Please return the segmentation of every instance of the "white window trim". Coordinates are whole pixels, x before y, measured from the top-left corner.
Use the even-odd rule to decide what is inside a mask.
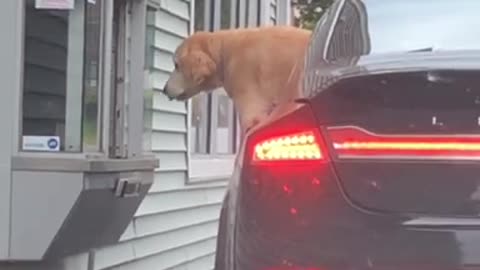
[[[190,125],[192,116],[191,111],[192,102],[190,99],[187,103],[187,156],[187,184],[192,184],[205,182],[225,180],[230,178],[234,169],[236,154],[226,155],[196,154],[191,152],[192,144],[191,145],[192,128]],[[238,0],[241,9],[240,16],[240,27],[251,26],[257,26],[251,24],[255,21],[250,18],[257,15],[256,9],[259,7],[255,5],[248,11],[254,13],[249,15],[249,19],[245,21],[244,11],[246,13],[246,2],[251,0]],[[270,6],[270,1],[258,0],[260,5],[260,18],[258,18],[260,25],[265,25],[269,18]],[[279,0],[277,3],[277,11],[281,7],[282,10],[281,15],[277,13],[277,24],[279,24],[279,19],[283,18],[285,24],[290,20],[288,15],[289,11],[289,6],[290,0]],[[190,1],[190,23],[189,27],[190,33],[193,33],[195,28],[195,1]],[[215,18],[215,24],[219,27],[219,18]],[[219,10],[209,11],[218,14]],[[232,16],[232,25],[234,25],[233,20],[234,16]],[[237,145],[236,150],[241,145]]]
[[[189,100],[187,106],[188,113],[187,122],[187,148],[188,178],[187,182],[192,183],[207,182],[211,181],[228,179],[232,175],[235,158],[235,155],[210,155],[192,154],[191,149],[192,146],[190,137],[192,136],[191,127],[190,125],[192,116],[191,111],[191,100]]]
[[[193,183],[213,181],[220,180],[225,180],[231,177],[233,171],[235,160],[235,156],[231,155],[224,157],[226,158],[218,157],[218,158],[207,155],[203,156],[199,155],[190,155],[189,159],[188,182]]]
[[[188,167],[187,172],[187,183],[192,184],[220,180],[224,180],[229,178],[233,172],[233,168],[235,159],[235,155],[220,155],[216,156],[212,155],[208,155],[192,154],[191,150],[192,146],[190,137],[192,136],[191,127],[190,125],[192,116],[191,111],[191,99],[187,103],[187,156],[187,163]],[[195,1],[190,1],[190,22],[189,29],[190,33],[194,33],[195,13]]]

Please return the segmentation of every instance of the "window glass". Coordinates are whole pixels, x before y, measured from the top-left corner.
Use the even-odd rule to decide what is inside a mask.
[[[33,0],[27,0],[25,4],[24,61],[22,147],[23,151],[58,151],[79,152],[83,149],[82,136],[86,145],[96,146],[98,136],[98,107],[98,53],[100,1],[95,4],[87,4],[87,1],[77,0],[73,10],[60,10],[36,9]]]
[[[214,132],[214,137],[212,142],[213,148],[216,154],[233,154],[233,148],[235,136],[234,127],[234,111],[232,102],[223,89],[220,89],[212,93],[213,104],[214,106],[213,110],[216,115],[214,117],[215,121],[213,126]],[[225,29],[232,28],[232,11],[231,9],[233,4],[231,0],[227,0],[216,3],[221,4],[220,25],[220,29]]]
[[[194,154],[212,155],[221,154],[233,154],[234,150],[236,134],[235,118],[233,104],[222,88],[213,92],[200,94],[192,98],[190,110],[191,117],[190,124],[190,151]],[[195,1],[195,31],[207,31],[232,28],[232,23],[236,23],[232,18],[232,8],[237,6],[237,1],[231,0],[223,1]],[[213,15],[215,10],[220,11],[220,18],[215,19]],[[205,14],[211,15],[206,19]]]
[[[210,120],[208,106],[210,97],[206,94],[200,94],[191,98],[191,104],[190,111],[191,115],[190,128],[190,145],[192,153],[201,154],[208,154],[208,137],[209,132],[208,129]],[[204,31],[206,25],[210,25],[210,21],[205,21],[205,8],[209,7],[210,1],[200,0],[195,1],[194,27],[194,31]]]
[[[194,31],[201,31],[205,30],[205,9],[206,1],[204,0],[197,0],[195,1],[194,10]]]
[[[220,21],[221,23],[220,28],[223,29],[227,29],[231,28],[231,15],[232,1],[230,0],[225,0],[218,3],[222,4],[221,5],[221,16]]]
[[[229,97],[222,91],[216,95],[217,99],[217,112],[216,139],[215,141],[216,145],[215,149],[216,153],[223,154],[229,154],[234,153],[234,148],[233,150],[235,136],[234,123],[234,113],[233,104]]]
[[[209,96],[202,93],[192,98],[191,105],[191,116],[190,139],[191,151],[194,153],[207,154],[209,139],[208,141],[209,130],[208,128],[210,119],[209,114],[208,106],[208,102]]]
[[[270,5],[269,9],[270,8],[269,24],[272,25],[276,25],[277,23],[277,6],[278,4],[276,0],[275,1],[271,1]]]
[[[327,59],[337,59],[347,57],[353,57],[357,55],[361,55],[369,52],[370,48],[368,33],[365,31],[367,26],[364,7],[360,4],[357,5],[351,2],[346,1],[341,14],[336,23],[334,32],[333,32],[330,45],[328,49]]]
[[[150,7],[147,7],[146,16],[146,24],[145,57],[145,63],[144,72],[145,76],[144,107],[144,120],[143,145],[143,149],[146,153],[152,151],[152,147],[151,142],[152,142],[153,116],[153,99],[154,93],[153,86],[151,80],[151,73],[153,65],[154,54],[155,36],[156,31],[155,26],[155,20],[156,10]]]
[[[263,12],[262,3],[263,3],[262,0],[255,0],[257,3],[256,17],[255,24],[256,25],[260,26],[262,23],[262,10]]]
[[[87,0],[85,34],[85,42],[86,46],[85,61],[84,103],[83,112],[83,146],[85,150],[96,150],[98,145],[100,144],[99,139],[100,137],[98,123],[99,125],[98,116],[99,116],[98,109],[99,83],[99,63],[98,63],[100,48],[101,7],[100,1],[95,1],[95,4]]]

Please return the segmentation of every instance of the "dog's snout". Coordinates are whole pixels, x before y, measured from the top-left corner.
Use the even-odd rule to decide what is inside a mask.
[[[161,90],[170,101],[174,100],[175,98],[170,95],[169,96],[168,88],[168,84],[166,83]]]

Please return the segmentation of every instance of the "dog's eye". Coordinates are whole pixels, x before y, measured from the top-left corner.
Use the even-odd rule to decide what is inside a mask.
[[[179,66],[178,67],[178,63],[175,62],[174,64],[174,68],[178,70]]]

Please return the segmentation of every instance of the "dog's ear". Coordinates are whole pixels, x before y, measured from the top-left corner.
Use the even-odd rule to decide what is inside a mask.
[[[191,75],[194,82],[197,86],[201,84],[206,80],[215,74],[217,68],[215,62],[206,54],[202,52],[199,52],[191,55],[191,59],[193,62],[191,66]]]

